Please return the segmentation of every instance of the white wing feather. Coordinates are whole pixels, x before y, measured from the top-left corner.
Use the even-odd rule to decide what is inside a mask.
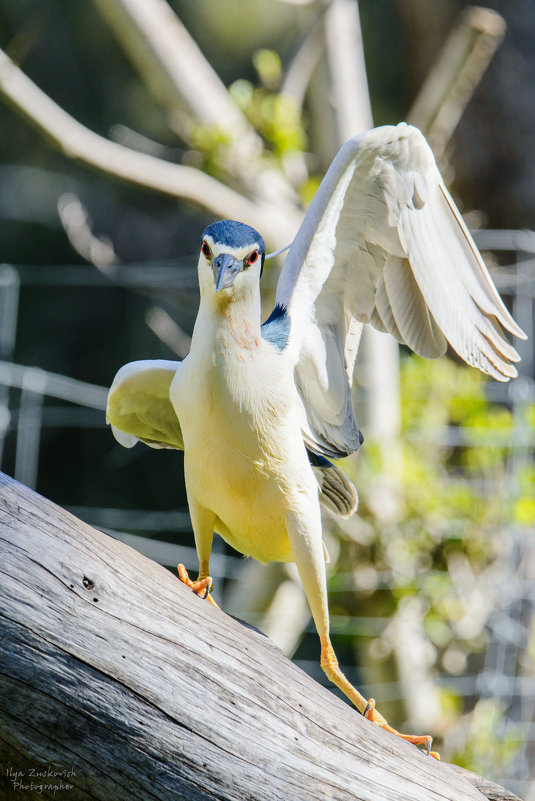
[[[296,365],[296,382],[304,407],[303,431],[306,443],[325,456],[347,455],[358,447],[360,440],[351,399],[352,377],[362,323],[370,323],[427,358],[443,356],[448,342],[465,361],[502,382],[516,375],[513,363],[520,358],[504,336],[502,327],[518,337],[526,338],[502,302],[477,249],[441,177],[428,144],[417,128],[403,124],[378,128],[347,141],[332,162],[290,250],[278,282],[276,303],[287,309],[292,322],[288,350]]]
[[[180,366],[180,362],[161,360],[147,360],[128,363],[121,368],[116,375],[109,391],[106,416],[115,437],[120,444],[128,448],[140,441],[154,448],[171,448],[184,450],[183,439],[179,421],[170,400],[169,391],[172,380]]]

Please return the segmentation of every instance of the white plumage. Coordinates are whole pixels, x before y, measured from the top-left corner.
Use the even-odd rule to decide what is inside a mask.
[[[429,147],[418,129],[404,124],[376,129],[348,141],[334,159],[291,247],[278,281],[275,310],[262,327],[260,315],[260,277],[265,251],[262,237],[250,227],[230,221],[215,223],[205,231],[198,267],[201,299],[189,355],[181,362],[135,362],[120,369],[109,392],[108,418],[120,443],[129,447],[138,439],[153,447],[184,448],[186,487],[200,565],[199,579],[207,578],[214,530],[239,551],[262,561],[296,561],[322,644],[322,667],[364,713],[366,702],[341,673],[330,645],[320,503],[345,516],[356,509],[356,494],[348,478],[324,458],[345,456],[357,449],[361,441],[351,399],[353,371],[363,323],[370,323],[427,358],[443,355],[448,342],[466,362],[501,381],[516,375],[517,353],[504,336],[504,328],[518,337],[524,336],[501,301],[484,264],[440,176]],[[388,727],[384,720],[368,706],[367,716]]]

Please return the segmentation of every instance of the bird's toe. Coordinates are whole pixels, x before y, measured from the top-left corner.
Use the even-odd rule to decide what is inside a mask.
[[[177,570],[180,581],[190,588],[194,593],[203,599],[208,599],[212,604],[217,605],[210,595],[213,585],[212,577],[208,576],[194,581],[191,580],[187,571],[183,564],[177,565]]]
[[[372,697],[369,701],[363,713],[364,717],[384,729],[396,735],[410,743],[417,746],[425,746],[425,750],[426,754],[436,759],[440,760],[439,752],[431,751],[432,739],[431,735],[418,735],[402,734],[389,725],[385,718],[376,710],[375,701]]]

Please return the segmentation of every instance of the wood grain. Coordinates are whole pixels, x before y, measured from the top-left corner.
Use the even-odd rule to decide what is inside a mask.
[[[465,777],[374,726],[287,660],[267,638],[195,596],[168,571],[123,544],[90,527],[43,498],[0,473],[0,770],[8,798],[33,798],[163,801],[213,799],[239,801],[317,801],[323,799],[374,801],[479,801],[484,797]],[[42,784],[41,791],[30,788],[30,781]]]

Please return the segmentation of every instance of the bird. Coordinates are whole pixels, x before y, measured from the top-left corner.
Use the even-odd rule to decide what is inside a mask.
[[[209,225],[202,235],[198,263],[200,302],[189,353],[181,362],[162,360],[133,361],[119,369],[108,394],[107,419],[119,444],[129,448],[139,441],[151,447],[183,450],[186,492],[199,564],[198,580],[192,582],[182,565],[178,576],[199,595],[211,597],[210,556],[214,531],[240,553],[263,562],[295,562],[320,640],[322,669],[366,718],[431,753],[432,736],[402,734],[391,727],[376,708],[374,699],[366,699],[341,672],[329,635],[329,618],[321,510],[322,506],[345,519],[357,510],[357,490],[343,470],[332,462],[354,453],[363,444],[352,401],[354,367],[363,325],[369,324],[426,358],[439,358],[450,345],[464,361],[501,382],[514,378],[519,357],[504,333],[526,338],[500,298],[482,258],[444,182],[427,141],[418,128],[404,123],[376,128],[353,137],[342,146],[327,171],[291,245],[278,278],[274,309],[262,323],[260,282],[266,257],[265,240],[252,226],[233,220],[219,220]]]

